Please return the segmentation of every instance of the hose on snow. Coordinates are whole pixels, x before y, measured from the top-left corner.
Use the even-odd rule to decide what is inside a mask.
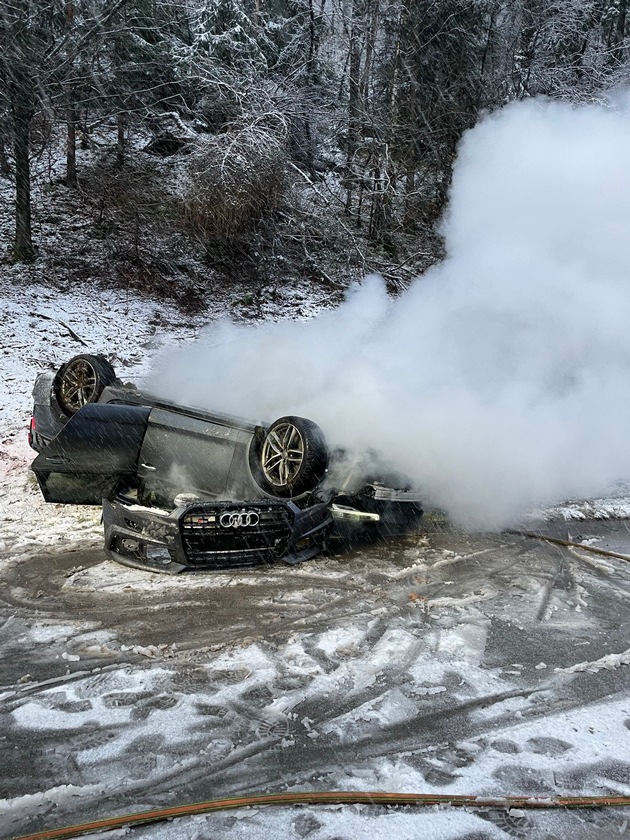
[[[14,840],[65,840],[100,831],[139,826],[169,820],[179,817],[200,815],[219,811],[249,807],[305,805],[353,805],[358,804],[388,806],[425,806],[446,805],[459,807],[505,809],[530,809],[630,807],[630,796],[573,796],[569,797],[489,796],[339,791],[278,793],[218,799],[204,802],[177,806],[112,817],[66,827],[46,830],[14,838]]]

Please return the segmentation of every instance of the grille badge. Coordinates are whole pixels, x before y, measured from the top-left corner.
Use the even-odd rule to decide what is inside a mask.
[[[259,514],[255,511],[245,511],[236,511],[224,512],[219,518],[219,524],[224,528],[234,528],[255,527],[259,524],[260,520]]]

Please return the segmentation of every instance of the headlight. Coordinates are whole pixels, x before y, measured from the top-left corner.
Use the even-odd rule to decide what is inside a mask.
[[[376,522],[380,521],[380,515],[376,513],[360,511],[354,508],[348,506],[337,504],[332,504],[330,509],[334,519],[337,520],[351,520],[359,522]]]

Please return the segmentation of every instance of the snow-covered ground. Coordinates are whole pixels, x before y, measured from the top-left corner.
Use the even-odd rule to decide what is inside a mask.
[[[0,836],[6,837],[108,815],[229,795],[282,790],[369,790],[540,796],[630,794],[630,637],[628,620],[630,566],[619,560],[564,549],[514,535],[466,535],[453,532],[437,517],[428,517],[425,533],[388,546],[372,546],[341,556],[320,558],[296,569],[281,566],[257,572],[166,577],[118,567],[103,556],[98,510],[44,504],[27,466],[33,456],[26,443],[32,383],[37,372],[85,350],[107,353],[126,378],[141,376],[157,348],[194,337],[202,322],[123,293],[20,285],[19,269],[6,271],[0,286],[3,314],[0,330],[0,574],[1,733]],[[528,812],[475,809],[386,810],[363,806],[250,810],[194,818],[134,830],[134,836],[152,838],[358,838],[386,831],[399,838],[618,837],[629,827],[629,809],[573,812]],[[548,513],[537,525],[554,534],[630,554],[629,499],[619,498],[568,504]]]

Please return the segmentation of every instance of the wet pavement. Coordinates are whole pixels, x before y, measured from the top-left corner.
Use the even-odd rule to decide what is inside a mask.
[[[19,561],[5,560],[0,600],[1,718],[0,836],[6,837],[108,815],[229,795],[272,791],[352,789],[537,796],[630,793],[630,563],[513,534],[468,535],[432,521],[421,535],[312,561],[297,568],[279,566],[243,573],[160,576],[116,566],[93,546],[69,552],[50,551]],[[530,813],[523,817],[479,810],[474,825],[465,821],[440,828],[447,837],[618,837],[630,817],[624,808],[584,812]],[[556,537],[630,555],[630,534],[626,520],[527,525]],[[219,815],[199,829],[199,837],[238,835],[245,824]],[[274,824],[282,837],[304,836],[291,820]],[[266,836],[260,816],[251,815],[250,836]],[[322,819],[311,840],[332,836],[330,822]]]

